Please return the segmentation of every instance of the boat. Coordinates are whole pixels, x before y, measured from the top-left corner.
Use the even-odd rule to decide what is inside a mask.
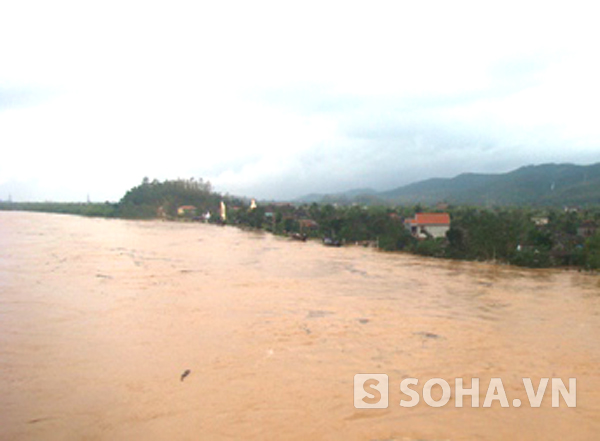
[[[329,246],[338,247],[342,246],[342,241],[337,239],[334,239],[330,237],[324,237],[323,239],[323,243],[325,246]]]
[[[307,235],[303,233],[299,233],[295,232],[290,234],[290,238],[293,240],[301,241],[305,242],[307,239]]]

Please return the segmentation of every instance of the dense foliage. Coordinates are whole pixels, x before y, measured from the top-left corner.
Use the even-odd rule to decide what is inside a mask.
[[[196,207],[199,213],[217,209],[220,202],[221,196],[213,192],[210,182],[205,182],[201,179],[197,180],[193,178],[188,180],[167,180],[163,182],[156,180],[151,181],[146,177],[141,184],[129,190],[119,202],[119,216],[127,218],[145,219],[159,217],[163,215],[167,217],[176,217],[178,206],[191,205]]]
[[[574,266],[592,269],[600,268],[600,229],[588,237],[578,232],[578,227],[587,222],[593,225],[600,225],[600,209],[572,210],[516,208],[487,209],[468,207],[452,207],[447,210],[451,217],[451,227],[444,238],[418,240],[412,236],[404,226],[403,219],[425,210],[422,206],[389,208],[375,207],[320,205],[314,203],[308,206],[274,205],[266,207],[267,214],[271,213],[270,221],[252,225],[263,226],[276,234],[303,233],[311,237],[331,237],[343,240],[347,243],[369,243],[387,251],[401,250],[428,256],[467,260],[492,261],[530,267]],[[300,219],[310,219],[317,222],[318,228],[303,229]],[[240,216],[231,218],[236,223],[251,225],[246,221],[248,215],[245,209]]]
[[[13,211],[28,211],[78,215],[96,217],[118,217],[118,204],[108,202],[102,203],[70,203],[48,202],[0,202],[0,210]]]
[[[404,226],[404,220],[418,212],[432,210],[419,205],[394,207],[357,205],[260,203],[252,209],[248,200],[218,194],[212,190],[210,183],[199,179],[160,181],[145,178],[141,184],[128,191],[118,204],[108,203],[0,203],[0,209],[38,211],[95,216],[146,219],[156,218],[201,221],[205,213],[210,212],[210,222],[220,221],[219,208],[222,200],[226,203],[228,210],[227,222],[236,225],[267,230],[280,235],[297,234],[315,238],[327,237],[347,243],[356,243],[389,251],[401,250],[427,256],[469,260],[493,261],[531,267],[573,266],[589,269],[600,269],[600,228],[600,208],[570,209],[542,208],[501,208],[449,207],[446,211],[451,215],[451,227],[443,238],[415,239]],[[183,206],[192,206],[193,210],[182,215],[177,209]],[[583,233],[581,226],[589,226]]]

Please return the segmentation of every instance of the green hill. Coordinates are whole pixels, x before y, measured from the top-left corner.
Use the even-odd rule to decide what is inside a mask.
[[[304,202],[336,202],[345,204],[354,202],[367,205],[391,203],[401,205],[417,204],[432,205],[442,201],[454,204],[485,206],[520,206],[524,205],[545,206],[600,205],[600,163],[591,165],[557,164],[529,165],[507,173],[497,174],[487,174],[465,173],[452,178],[434,178],[414,183],[384,192],[376,192],[365,190],[357,190],[331,195],[310,195]]]
[[[488,206],[495,205],[536,205],[551,206],[600,204],[600,163],[584,166],[569,164],[547,164],[523,167],[505,174],[462,174],[456,177],[447,179],[432,179],[419,182],[378,194],[389,201],[400,204],[414,203],[431,204],[442,201],[457,204],[480,205]]]

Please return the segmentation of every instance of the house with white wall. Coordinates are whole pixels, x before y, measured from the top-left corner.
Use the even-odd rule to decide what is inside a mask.
[[[412,235],[420,239],[424,239],[430,237],[434,238],[445,237],[446,233],[450,228],[450,217],[448,213],[416,213],[415,217],[411,219],[406,219],[404,222],[405,227],[410,231]]]

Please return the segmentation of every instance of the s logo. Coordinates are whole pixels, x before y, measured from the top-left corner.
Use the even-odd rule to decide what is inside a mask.
[[[388,407],[389,396],[388,395],[388,376],[385,374],[356,374],[354,377],[354,407],[362,409],[375,408],[379,409]]]

